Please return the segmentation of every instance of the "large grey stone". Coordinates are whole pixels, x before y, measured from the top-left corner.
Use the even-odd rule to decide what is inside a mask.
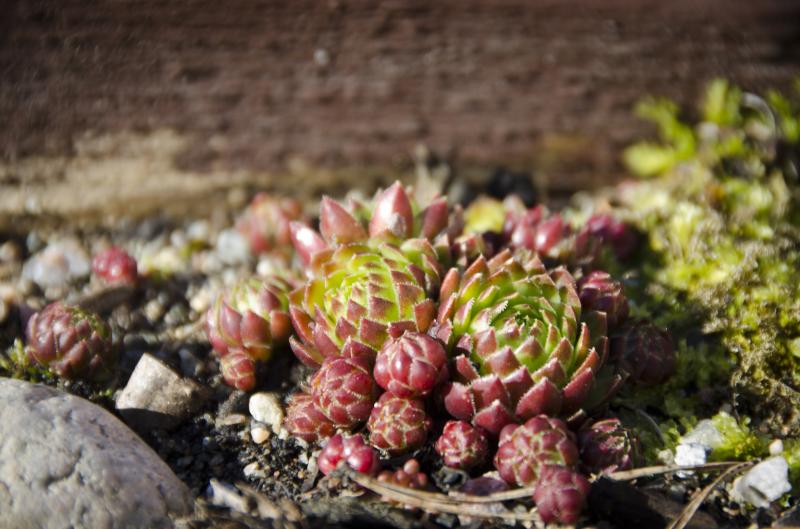
[[[187,514],[193,502],[188,489],[159,457],[132,431],[110,413],[85,400],[48,387],[0,377],[0,527],[20,529],[67,529],[166,528],[172,526],[171,517]]]

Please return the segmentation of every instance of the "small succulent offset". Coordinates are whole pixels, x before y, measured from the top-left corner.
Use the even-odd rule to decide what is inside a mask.
[[[387,392],[381,396],[371,412],[367,426],[370,433],[369,439],[373,446],[384,450],[393,455],[403,454],[420,447],[425,443],[432,425],[432,420],[426,411],[424,400],[400,397]]]
[[[318,465],[323,474],[328,475],[334,471],[341,464],[345,464],[357,472],[372,475],[376,474],[380,469],[380,461],[376,452],[364,439],[361,435],[344,436],[339,433],[330,438],[320,453],[318,460]]]
[[[623,292],[622,284],[611,277],[608,273],[596,270],[581,279],[578,284],[579,294],[583,312],[598,311],[605,313],[609,329],[613,330],[625,322],[628,316],[629,310],[628,301]]]
[[[76,307],[56,302],[49,305],[29,319],[26,330],[27,346],[27,353],[30,359],[41,365],[46,366],[60,376],[67,379],[83,379],[101,381],[113,376],[116,366],[116,353],[113,345],[111,329],[98,315]]]
[[[259,193],[253,199],[236,224],[237,229],[247,239],[252,253],[257,255],[267,253],[274,255],[286,254],[292,247],[290,222],[303,221],[303,211],[302,204],[297,200],[284,197],[278,197],[264,193]]]
[[[312,396],[306,393],[295,393],[290,399],[287,406],[285,424],[288,431],[294,436],[302,439],[308,442],[316,442],[330,437],[335,434],[335,425],[321,412],[317,408],[313,401]]]
[[[591,473],[610,473],[630,469],[634,467],[639,457],[639,442],[633,431],[625,428],[617,418],[610,418],[597,421],[582,428],[578,433],[578,441],[583,469]]]
[[[573,469],[558,465],[544,465],[542,469],[534,491],[533,498],[540,516],[545,523],[573,524],[578,521],[586,503],[590,488],[590,484],[586,477]]]
[[[322,366],[314,375],[311,381],[311,388],[314,405],[329,420],[338,427],[345,428],[351,428],[366,421],[369,417],[376,397],[376,387],[371,373],[372,369],[370,359],[362,355],[353,357],[333,357],[326,359]]]
[[[384,389],[399,397],[423,397],[429,395],[437,385],[446,380],[448,376],[447,361],[447,354],[441,342],[430,336],[414,332],[405,332],[399,338],[387,340],[377,357],[374,372],[376,382]]]
[[[445,425],[442,433],[435,444],[435,450],[440,455],[446,466],[466,470],[481,465],[486,461],[489,454],[489,442],[486,433],[481,429],[463,421],[448,421]]]
[[[612,337],[611,344],[612,355],[622,370],[628,374],[631,382],[643,386],[652,386],[662,384],[675,373],[677,360],[673,341],[669,332],[647,321],[636,321],[626,326],[617,334]]]
[[[269,361],[274,346],[286,343],[292,328],[288,312],[288,295],[291,285],[287,280],[276,276],[265,278],[254,277],[241,281],[217,298],[215,303],[207,313],[206,327],[208,338],[221,360],[222,373],[226,383],[241,390],[250,391],[256,386],[256,363]]]
[[[112,246],[100,252],[93,257],[92,262],[92,272],[109,284],[135,284],[138,278],[137,261],[123,249],[116,246]]]
[[[600,375],[607,355],[605,313],[596,311],[581,315],[581,305],[574,278],[562,267],[549,273],[537,258],[511,254],[507,249],[490,260],[478,258],[463,274],[452,268],[443,281],[435,334],[458,355],[453,362],[454,381],[443,389],[445,407],[455,418],[472,422],[496,436],[505,425],[542,414],[571,416],[608,399],[620,383],[620,377]]]

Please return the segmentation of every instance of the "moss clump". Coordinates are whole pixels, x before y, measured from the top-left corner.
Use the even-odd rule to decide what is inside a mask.
[[[727,385],[726,396],[739,395],[752,405],[739,411],[749,413],[757,423],[782,436],[800,434],[800,216],[800,143],[800,82],[793,98],[770,91],[763,99],[718,80],[709,84],[695,121],[684,120],[677,105],[667,100],[650,98],[638,105],[638,114],[656,123],[660,140],[639,143],[628,148],[622,157],[630,170],[642,179],[622,185],[599,199],[645,234],[646,246],[630,269],[623,271],[634,315],[647,317],[671,329],[676,336],[701,335],[679,344],[679,373],[659,395],[639,392],[635,395],[673,418],[708,415],[704,398],[719,383]],[[577,202],[585,211],[586,203]]]

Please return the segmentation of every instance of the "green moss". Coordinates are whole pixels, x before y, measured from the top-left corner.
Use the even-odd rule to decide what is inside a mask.
[[[800,213],[800,187],[797,174],[800,151],[800,98],[770,92],[763,98],[745,92],[719,79],[710,84],[699,108],[700,122],[682,122],[679,108],[668,100],[648,98],[636,108],[638,114],[656,124],[660,139],[636,144],[624,152],[623,162],[644,180],[620,188],[600,199],[618,205],[615,213],[643,231],[647,243],[638,260],[622,272],[635,317],[647,317],[671,329],[676,336],[695,336],[679,344],[678,373],[663,389],[630,392],[623,397],[629,403],[638,402],[674,419],[708,415],[707,395],[714,391],[728,399],[735,394],[745,397],[743,411],[778,435],[800,435]]]
[[[747,417],[739,421],[726,412],[721,412],[710,419],[722,436],[722,443],[713,449],[708,460],[715,461],[748,460],[764,457],[768,454],[768,448],[769,440],[765,437],[754,433],[749,426],[750,421]]]

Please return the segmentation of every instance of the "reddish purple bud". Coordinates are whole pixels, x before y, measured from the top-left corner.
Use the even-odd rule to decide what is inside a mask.
[[[92,380],[102,380],[111,376],[116,366],[116,357],[112,342],[112,334],[108,325],[96,314],[56,302],[30,317],[26,326],[27,352],[30,359],[55,371],[59,376],[69,379],[82,378]]]
[[[404,188],[399,182],[395,183],[377,196],[369,225],[369,236],[374,237],[386,234],[399,238],[408,238],[412,236],[414,225],[414,216],[410,199]]]
[[[258,193],[253,199],[237,222],[236,226],[240,233],[248,240],[251,251],[255,254],[259,254],[271,252],[290,246],[292,241],[290,224],[303,218],[302,204],[297,200],[272,196],[266,193]]]
[[[287,407],[286,420],[285,424],[287,429],[293,436],[298,437],[308,442],[312,442],[331,437],[335,432],[335,427],[316,407],[311,396],[305,393],[295,393],[290,399]]]
[[[367,234],[362,225],[342,205],[328,197],[323,197],[320,207],[320,231],[324,239],[332,244],[344,244],[362,241],[367,238]]]
[[[443,459],[447,466],[466,470],[479,465],[486,461],[489,451],[488,439],[484,431],[464,421],[448,421],[435,445],[435,450]]]
[[[578,435],[581,459],[584,469],[591,473],[610,473],[633,468],[639,453],[639,443],[633,432],[623,427],[619,419],[611,418],[598,421],[581,429]]]
[[[393,455],[405,453],[420,447],[424,444],[427,438],[432,422],[425,410],[425,406],[423,400],[403,398],[385,392],[375,405],[370,415],[367,427],[370,432],[370,442],[377,448],[385,450]]]
[[[569,228],[564,222],[560,215],[557,214],[537,225],[533,250],[543,255],[551,255],[556,247],[563,239],[569,235]]]
[[[372,377],[370,361],[366,356],[351,357],[331,357],[326,359],[311,381],[313,401],[316,406],[324,415],[338,427],[351,428],[368,419],[375,401],[375,385]]]
[[[433,200],[423,212],[422,228],[421,233],[423,237],[432,240],[439,234],[443,232],[448,226],[450,213],[448,204],[446,198],[441,197]],[[462,227],[453,225],[453,231],[460,232]]]
[[[256,366],[254,360],[246,353],[242,351],[232,350],[220,359],[220,371],[227,385],[243,391],[252,391],[256,385]]]
[[[319,252],[327,249],[327,244],[323,238],[315,230],[300,222],[290,222],[291,240],[298,255],[306,266],[310,264],[314,255]]]
[[[341,464],[346,464],[355,471],[373,476],[381,468],[378,456],[374,449],[367,444],[361,435],[356,435],[345,437],[339,433],[330,438],[320,453],[318,460],[318,465],[323,474],[328,475],[334,471]]]
[[[116,246],[112,246],[100,252],[93,257],[92,262],[92,269],[94,274],[101,278],[106,282],[112,284],[133,284],[138,280],[137,261],[123,249]]]
[[[541,415],[529,420],[522,425],[507,425],[500,434],[498,450],[494,460],[495,466],[504,480],[511,484],[522,486],[532,485],[536,481],[543,466],[547,464],[554,464],[573,467],[579,462],[578,450],[572,434],[561,420]]]
[[[447,355],[441,343],[428,335],[414,332],[405,332],[399,338],[387,340],[377,357],[374,372],[376,382],[384,389],[400,397],[421,397],[430,394],[435,386],[447,378]]]
[[[384,483],[390,483],[395,485],[412,489],[421,490],[428,488],[429,480],[427,474],[421,472],[419,463],[416,459],[412,458],[404,463],[403,467],[393,472],[388,470],[383,471],[378,475],[377,479]]]
[[[594,245],[592,241],[598,241],[603,245],[609,246],[620,261],[624,261],[632,256],[637,249],[638,241],[637,233],[631,226],[609,214],[595,214],[587,220],[578,237],[578,251],[583,254],[590,253]]]
[[[582,309],[585,313],[592,311],[605,312],[609,328],[613,329],[624,323],[628,316],[629,310],[628,301],[624,294],[622,284],[611,277],[608,273],[598,270],[581,279],[578,285]]]
[[[612,355],[622,369],[628,373],[632,382],[643,386],[654,386],[665,382],[674,374],[677,362],[674,345],[669,332],[646,321],[641,321],[627,325],[619,334],[612,337],[611,344]]]
[[[573,524],[578,521],[585,506],[590,487],[588,480],[578,472],[570,468],[557,465],[545,465],[542,469],[533,496],[538,512],[545,523]]]

